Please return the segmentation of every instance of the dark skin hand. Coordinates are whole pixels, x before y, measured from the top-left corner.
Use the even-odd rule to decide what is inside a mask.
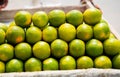
[[[8,3],[8,0],[0,0],[0,10],[6,7]]]

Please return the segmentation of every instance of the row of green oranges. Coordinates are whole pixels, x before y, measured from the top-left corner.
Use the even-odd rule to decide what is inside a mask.
[[[120,68],[120,66],[119,65],[120,63],[118,64],[118,60],[120,60],[120,55],[116,55],[113,59],[112,62],[109,57],[105,56],[100,56],[95,58],[94,61],[89,57],[88,56],[84,56],[80,57],[76,60],[71,56],[67,55],[67,56],[62,57],[59,61],[53,58],[48,58],[42,61],[37,58],[32,57],[27,60],[23,63],[24,62],[18,59],[12,59],[6,63],[6,64],[1,61],[0,62],[0,73],[9,72],[24,72],[22,71],[29,72],[40,71],[44,70],[42,71],[50,70],[48,71],[53,70],[69,70],[80,69],[95,68],[103,68],[103,69],[115,67],[113,68]]]

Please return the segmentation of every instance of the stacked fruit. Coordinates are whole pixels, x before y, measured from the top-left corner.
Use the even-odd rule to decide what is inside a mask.
[[[104,20],[102,19],[102,15],[101,11],[95,8],[90,8],[86,10],[85,9],[84,13],[78,10],[72,10],[66,13],[62,10],[57,9],[55,10],[51,10],[47,15],[47,13],[43,11],[39,11],[35,13],[32,16],[29,12],[25,11],[20,11],[16,13],[14,17],[14,21],[9,24],[9,26],[5,26],[7,25],[1,23],[0,26],[0,72],[16,72],[31,71],[60,70],[84,69],[91,68],[120,68],[120,54],[119,56],[120,50],[120,40],[116,39],[112,34],[110,31],[108,23]]]

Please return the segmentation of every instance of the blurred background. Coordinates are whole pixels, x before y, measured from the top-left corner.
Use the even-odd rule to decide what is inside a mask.
[[[72,6],[76,5],[80,5],[80,0],[8,0],[8,5],[2,10],[11,9],[16,9],[21,8],[19,9],[26,8],[38,7],[47,6],[59,6],[63,5],[61,6],[74,5]],[[113,3],[113,0],[93,0],[94,3],[100,7],[103,13],[104,18],[111,24],[116,31],[120,36],[120,29],[119,31],[120,27],[120,18],[119,20],[120,16],[120,8],[119,10],[120,4],[119,6],[120,0],[115,0]]]

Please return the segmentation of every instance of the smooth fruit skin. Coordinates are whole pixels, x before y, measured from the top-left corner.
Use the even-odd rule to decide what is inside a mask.
[[[71,56],[67,55],[68,56],[65,56],[60,59],[60,64],[59,62],[60,68],[60,70],[71,70],[76,69],[76,63],[75,59]]]
[[[41,60],[43,60],[49,57],[51,53],[50,47],[48,43],[44,41],[39,41],[33,45],[33,50],[32,48],[33,52],[33,55]]]
[[[86,44],[86,53],[88,56],[95,57],[99,56],[103,54],[103,46],[102,42],[96,39],[93,39],[89,40]]]
[[[53,58],[48,58],[44,60],[43,63],[43,68],[44,72],[46,70],[58,70],[59,69],[59,65],[57,60]]]
[[[56,38],[57,40],[58,34],[57,29],[51,26],[47,26],[49,27],[44,28],[42,32],[43,34],[43,40],[47,42],[51,42],[55,40]]]
[[[7,42],[14,45],[24,41],[25,39],[25,33],[24,29],[18,26],[11,26],[11,28],[10,26],[6,32],[6,36]]]
[[[103,41],[109,38],[110,34],[110,30],[108,24],[104,23],[99,23],[97,24],[93,27],[94,37],[96,39]]]
[[[42,63],[39,59],[32,57],[28,59],[25,63],[25,71],[28,72],[41,71],[42,69]]]
[[[54,26],[55,27],[59,27],[61,24],[65,23],[66,17],[65,12],[61,10],[53,10],[48,13],[48,14],[50,25]]]
[[[86,41],[90,40],[93,36],[93,30],[91,26],[87,24],[84,23],[82,24],[77,27],[77,38],[80,39],[84,41]]]
[[[7,31],[8,27],[9,26],[3,23],[0,23],[0,29],[3,29],[5,33]]]
[[[90,8],[86,10],[85,11],[83,14],[83,16],[84,22],[88,24],[93,25],[93,26],[99,22],[100,22],[100,21],[102,17],[102,12],[98,9],[94,8]]]
[[[112,60],[113,68],[118,69],[120,69],[120,54],[118,54],[114,56]]]
[[[77,60],[77,69],[82,69],[93,68],[94,64],[92,59],[90,57],[86,56],[81,56],[83,57],[79,57]]]
[[[94,67],[97,68],[104,68],[102,69],[108,68],[112,68],[112,63],[109,57],[105,56],[98,56],[100,57],[96,57],[94,61]]]
[[[120,40],[114,38],[110,38],[106,40],[103,42],[104,51],[106,55],[113,56],[119,53],[120,53]]]
[[[14,49],[15,53],[16,58],[23,60],[26,60],[32,56],[32,47],[27,43],[23,42],[21,43],[20,43],[15,46],[15,51]]]
[[[41,40],[42,40],[42,33],[41,29],[37,28],[39,27],[32,26],[30,27],[26,30],[26,40],[29,44],[33,44],[32,45]]]
[[[35,12],[32,17],[33,24],[39,28],[45,27],[48,23],[48,15],[43,11],[37,11],[39,12]]]
[[[67,55],[68,51],[68,44],[64,41],[60,39],[58,39],[54,40],[51,44],[51,55],[52,53],[53,57],[58,58],[60,58],[66,55]]]
[[[19,11],[15,14],[14,19],[14,20],[16,24],[17,25],[24,28],[27,27],[29,27],[31,23],[31,14],[27,11]]]
[[[76,27],[81,24],[83,23],[83,15],[81,11],[77,10],[72,10],[68,12],[67,11],[66,17],[66,21],[71,24],[75,26]]]
[[[58,32],[60,39],[65,40],[63,41],[69,42],[73,40],[74,38],[75,40],[76,34],[76,28],[72,25],[68,23],[65,23],[63,24],[59,27]]]
[[[8,44],[5,43],[5,44],[0,45],[0,60],[5,62],[8,61],[14,57],[14,47],[12,45]]]
[[[3,44],[5,40],[5,33],[3,29],[0,29],[0,44]]]
[[[78,39],[76,39],[72,40],[69,44],[69,51],[70,55],[76,58],[77,58],[84,55],[85,53],[85,44],[82,40]]]
[[[20,60],[16,59],[12,59],[6,63],[6,72],[23,72],[23,62]]]
[[[0,62],[0,73],[4,73],[5,71],[5,63],[1,61]]]

